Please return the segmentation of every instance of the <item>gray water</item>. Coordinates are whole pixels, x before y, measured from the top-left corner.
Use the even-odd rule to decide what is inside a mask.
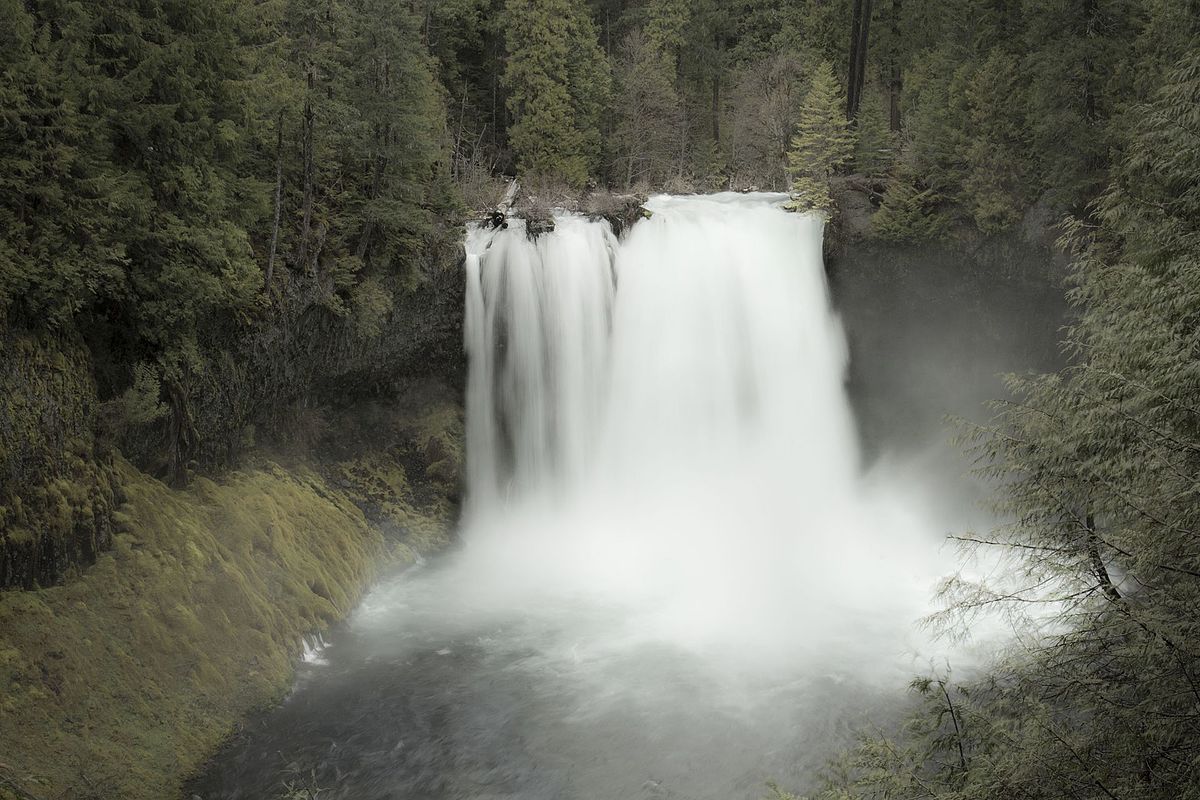
[[[451,567],[439,564],[395,577],[375,590],[313,663],[301,664],[296,688],[280,708],[253,720],[190,790],[205,800],[280,797],[288,786],[320,788],[319,798],[366,800],[398,798],[759,798],[771,777],[792,788],[808,785],[827,757],[848,740],[854,723],[880,719],[905,699],[895,682],[864,683],[852,670],[786,675],[775,672],[722,672],[690,652],[651,643],[612,651],[603,646],[617,616],[590,604],[535,614],[484,613],[456,599]]]

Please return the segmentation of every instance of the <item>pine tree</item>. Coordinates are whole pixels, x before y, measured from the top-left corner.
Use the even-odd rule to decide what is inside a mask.
[[[649,48],[662,54],[665,58],[674,78],[674,73],[678,66],[679,56],[686,45],[693,44],[688,40],[689,28],[693,15],[692,3],[687,0],[648,0],[646,11],[647,21],[643,30]]]
[[[979,461],[1000,492],[998,516],[1012,522],[967,546],[1008,559],[985,583],[949,580],[945,596],[968,624],[978,609],[1008,606],[1024,628],[1009,657],[992,666],[994,676],[957,686],[942,677],[914,681],[924,706],[898,739],[868,737],[843,763],[820,800],[920,796],[981,800],[998,795],[1046,800],[1072,796],[1164,800],[1194,796],[1199,765],[1200,697],[1196,676],[1200,670],[1200,550],[1196,476],[1200,471],[1200,420],[1194,399],[1200,394],[1200,189],[1200,54],[1193,52],[1166,74],[1153,102],[1136,108],[1124,155],[1089,221],[1073,220],[1066,235],[1075,248],[1072,300],[1078,321],[1067,334],[1077,359],[1059,374],[1010,379],[1019,401],[999,405],[997,425],[977,431]],[[1052,598],[1061,613],[1050,618],[1024,612]]]
[[[351,181],[339,205],[345,210],[344,249],[375,269],[406,271],[405,257],[418,252],[432,222],[426,194],[442,153],[444,121],[431,61],[421,47],[418,21],[405,0],[354,0],[357,27],[347,45],[343,70],[349,79],[344,90],[354,124],[348,131],[339,160],[350,168],[343,171]]]
[[[97,83],[87,75],[72,40],[85,37],[94,21],[88,7],[72,7],[51,25],[36,4],[0,0],[0,92],[0,324],[69,326],[75,313],[97,299],[120,295],[124,290],[126,255],[120,236],[124,213],[130,210],[129,182],[111,162],[106,151],[107,132],[95,106]]]
[[[569,33],[571,54],[567,76],[575,127],[580,131],[583,141],[583,154],[589,175],[599,175],[603,169],[604,146],[602,130],[611,105],[612,79],[610,63],[599,42],[597,28],[582,1],[572,4]]]
[[[1024,209],[1040,194],[1041,186],[1034,161],[1030,158],[1031,144],[1025,119],[1028,94],[1022,78],[1019,59],[996,47],[970,72],[964,71],[960,99],[966,110],[967,127],[962,130],[958,158],[968,168],[962,180],[960,197],[978,228],[989,233],[1001,231],[1019,222]]]
[[[792,179],[792,188],[799,206],[816,209],[829,209],[832,205],[830,194],[830,180],[836,170],[850,160],[854,152],[855,136],[844,114],[844,103],[838,83],[828,63],[822,63],[813,73],[810,89],[806,95],[788,154],[788,172]]]
[[[1145,68],[1127,68],[1132,41],[1147,4],[1139,0],[1090,0],[1086,2],[1066,2],[1062,0],[1029,0],[1026,4],[1022,73],[1029,79],[1028,126],[1051,197],[1058,207],[1080,213],[1107,185],[1108,156],[1118,130],[1108,124],[1119,111],[1117,98],[1132,96],[1132,83]],[[1169,64],[1160,64],[1156,76]]]

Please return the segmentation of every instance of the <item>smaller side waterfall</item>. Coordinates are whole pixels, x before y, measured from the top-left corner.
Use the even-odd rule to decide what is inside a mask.
[[[468,391],[468,483],[473,509],[490,507],[501,499],[580,479],[594,453],[607,373],[615,283],[614,262],[618,244],[607,224],[562,215],[553,234],[529,241],[520,219],[504,231],[473,230],[468,237],[466,264],[467,295],[466,344],[471,366]]]

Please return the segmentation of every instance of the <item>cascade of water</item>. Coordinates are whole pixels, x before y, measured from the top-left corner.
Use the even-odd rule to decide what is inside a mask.
[[[606,225],[563,215],[553,233],[530,242],[519,219],[505,231],[472,230],[467,243],[467,348],[471,365],[468,394],[468,480],[473,508],[484,510],[505,496],[542,491],[580,479],[592,455],[607,365],[614,287],[613,258],[618,243]]]
[[[787,639],[800,616],[806,636],[822,625],[835,635],[847,618],[836,609],[869,611],[889,602],[917,615],[931,580],[909,556],[913,515],[864,489],[844,379],[847,351],[841,326],[831,308],[821,255],[823,221],[819,217],[784,213],[782,196],[724,194],[704,197],[657,197],[648,205],[653,214],[618,243],[605,223],[562,214],[553,233],[530,242],[519,222],[505,231],[474,230],[467,243],[468,453],[468,547],[490,582],[508,574],[521,588],[559,591],[637,607],[641,628],[699,639]]]
[[[619,246],[605,223],[560,215],[553,233],[530,242],[519,220],[505,231],[472,230],[467,244],[467,347],[471,364],[469,396],[469,486],[476,509],[485,509],[501,495],[525,497],[534,492],[577,488],[582,481],[635,473],[743,451],[793,449],[794,477],[806,483],[846,481],[854,464],[853,434],[842,384],[846,350],[839,325],[830,310],[821,262],[821,221],[816,217],[787,215],[776,209],[777,195],[719,195],[700,199],[655,198],[655,215]],[[618,274],[622,285],[614,316],[614,292]]]

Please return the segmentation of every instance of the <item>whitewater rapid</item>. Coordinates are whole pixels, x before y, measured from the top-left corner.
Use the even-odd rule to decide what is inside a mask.
[[[944,570],[922,509],[904,480],[863,474],[845,382],[846,338],[832,306],[822,261],[823,218],[783,211],[784,194],[723,194],[703,197],[655,197],[646,205],[651,214],[619,241],[604,222],[559,214],[554,232],[531,240],[518,219],[508,230],[473,230],[467,241],[468,460],[465,579],[490,604],[590,603],[627,609],[621,641],[664,641],[716,655],[754,653],[756,659],[794,659],[838,647],[914,654],[913,623],[926,612],[934,584]]]

